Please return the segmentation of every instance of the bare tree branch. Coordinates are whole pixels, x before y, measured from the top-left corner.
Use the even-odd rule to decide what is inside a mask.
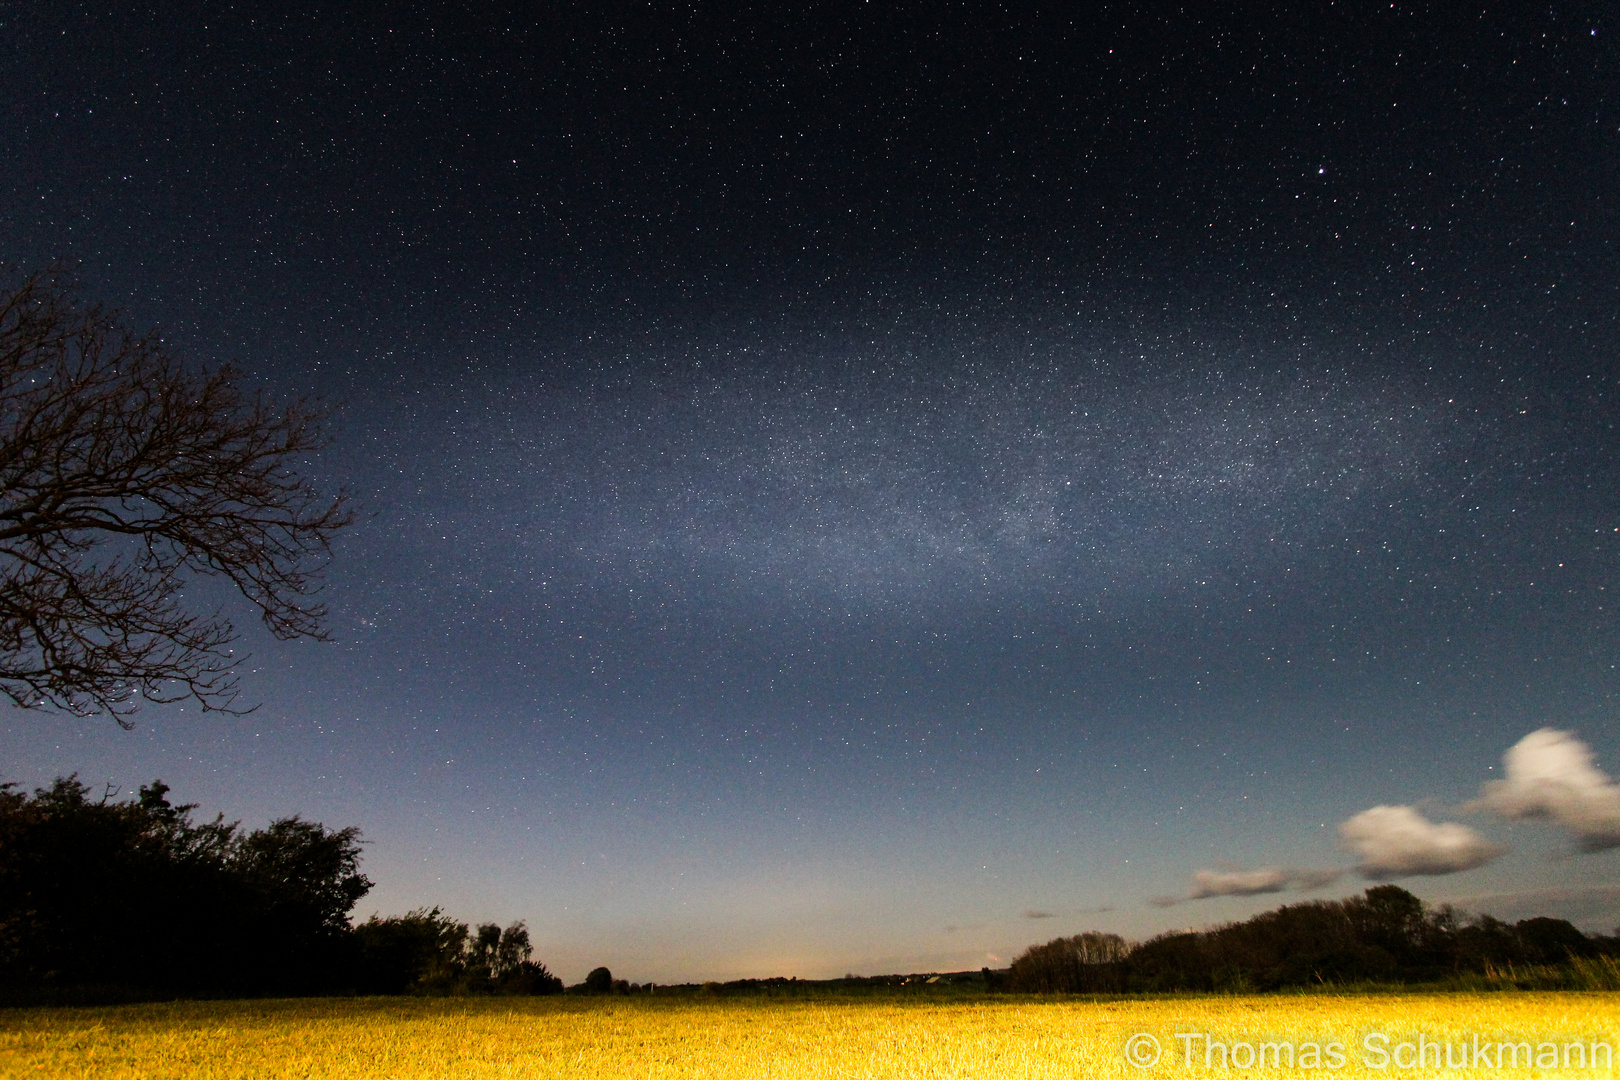
[[[305,399],[277,407],[260,395],[244,396],[235,370],[190,371],[155,338],[131,336],[107,311],[75,307],[57,274],[32,275],[0,300],[0,694],[25,707],[55,706],[81,716],[107,710],[123,725],[140,698],[162,702],[193,698],[207,710],[236,711],[235,628],[221,613],[188,613],[178,598],[188,573],[225,577],[257,608],[265,625],[279,638],[325,638],[319,583],[335,533],[353,521],[346,494],[324,495],[295,471],[305,456],[326,446],[325,412]]]

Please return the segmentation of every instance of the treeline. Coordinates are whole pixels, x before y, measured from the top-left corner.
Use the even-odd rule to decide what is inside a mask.
[[[1007,989],[1026,992],[1102,993],[1188,991],[1262,991],[1305,986],[1369,983],[1424,984],[1494,980],[1535,984],[1620,988],[1620,937],[1586,934],[1565,920],[1541,917],[1510,924],[1489,916],[1465,917],[1448,906],[1429,908],[1418,897],[1394,885],[1382,885],[1347,899],[1287,905],[1243,921],[1200,931],[1169,932],[1134,946],[1114,934],[1087,933],[1031,947],[1014,961],[1006,976]]]
[[[534,959],[525,924],[467,926],[434,909],[352,925],[349,912],[373,885],[360,871],[360,834],[353,828],[335,830],[291,816],[249,832],[217,815],[212,821],[193,821],[194,805],[173,805],[162,781],[141,788],[132,800],[98,797],[71,776],[30,795],[0,784],[0,988],[16,1000],[83,999],[173,995],[239,996],[332,993],[554,993],[562,983]]]

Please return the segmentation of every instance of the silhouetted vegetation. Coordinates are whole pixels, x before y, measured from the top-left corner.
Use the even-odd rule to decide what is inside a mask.
[[[1025,992],[1056,993],[1116,993],[1126,989],[1127,973],[1125,961],[1131,951],[1128,943],[1116,934],[1089,932],[1067,938],[1057,938],[1043,945],[1033,946],[1015,960],[1008,973],[1009,986]]]
[[[482,924],[473,931],[434,908],[385,919],[373,916],[352,931],[358,947],[358,981],[361,992],[381,994],[419,993],[424,994],[545,994],[561,992],[563,983],[532,957],[532,950],[526,926],[521,920],[503,929],[496,924]]]
[[[562,993],[563,983],[535,959],[525,923],[467,925],[432,907],[352,925],[349,913],[373,885],[360,871],[360,833],[289,817],[250,832],[219,817],[198,823],[192,805],[171,803],[162,781],[140,788],[134,798],[96,797],[73,776],[28,795],[0,784],[0,999],[12,1002],[117,1000],[165,996],[239,996],[349,993],[461,995]],[[1210,930],[1167,933],[1135,946],[1112,934],[1091,932],[1032,946],[1006,970],[856,977],[818,982],[774,978],[664,988],[628,983],[601,966],[568,992],[599,995],[650,992],[792,995],[811,993],[1078,993],[1233,992],[1354,985],[1620,989],[1620,936],[1587,935],[1565,920],[1541,917],[1510,924],[1489,916],[1466,917],[1448,907],[1430,908],[1405,889],[1385,884],[1348,899],[1289,905]]]
[[[0,789],[0,968],[9,986],[143,987],[158,991],[221,994],[306,993],[331,987],[333,973],[341,969],[349,946],[347,913],[372,885],[359,871],[358,830],[333,830],[293,817],[248,833],[222,819],[193,823],[190,805],[172,805],[161,781],[140,789],[135,800],[95,799],[75,778],[65,778],[29,797],[6,785]]]
[[[586,993],[602,994],[612,992],[614,980],[609,969],[605,967],[598,967],[589,972],[583,984],[577,989]]]
[[[357,828],[333,829],[292,816],[250,832],[220,817],[194,822],[194,805],[173,805],[162,781],[140,788],[134,799],[97,796],[71,776],[28,795],[0,784],[0,984],[12,1000],[85,1000],[188,995],[227,996],[326,993],[547,993],[561,991],[561,982],[534,960],[525,925],[468,927],[432,910],[351,926],[350,911],[373,885],[359,870],[360,842]]]
[[[200,576],[227,579],[257,611],[266,628],[278,638],[326,638],[319,584],[334,535],[353,521],[345,493],[325,495],[299,474],[309,455],[326,445],[324,410],[305,400],[278,406],[249,390],[229,367],[202,371],[172,355],[160,336],[134,336],[103,308],[79,306],[60,273],[46,272],[0,288],[0,695],[25,708],[53,706],[80,716],[107,711],[122,725],[141,702],[193,699],[205,709],[236,711],[237,631],[221,611],[187,608],[185,579]]]
[[[1455,983],[1620,988],[1620,938],[1587,935],[1563,919],[1534,918],[1511,925],[1489,916],[1465,918],[1449,907],[1427,908],[1419,898],[1395,885],[1382,885],[1348,899],[1287,905],[1243,921],[1206,930],[1167,933],[1132,947],[1113,935],[1085,934],[1033,946],[1015,960],[1008,974],[1007,989],[1029,992],[1261,991],[1314,985]]]

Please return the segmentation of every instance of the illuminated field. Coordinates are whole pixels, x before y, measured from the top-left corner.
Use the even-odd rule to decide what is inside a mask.
[[[147,1005],[91,1009],[31,1009],[0,1012],[0,1075],[7,1077],[186,1078],[419,1078],[598,1077],[619,1080],[666,1077],[951,1078],[1163,1077],[1189,1075],[1440,1075],[1454,1070],[1429,1068],[1367,1067],[1366,1036],[1385,1033],[1392,1053],[1404,1041],[1450,1042],[1453,1055],[1477,1035],[1487,1047],[1511,1039],[1533,1055],[1543,1043],[1620,1043],[1620,995],[1597,993],[1502,993],[1481,995],[1269,996],[1112,1001],[1044,1000],[1017,997],[739,998],[340,999]],[[1246,1045],[1287,1044],[1297,1056],[1295,1068],[1275,1067],[1271,1048],[1264,1067],[1207,1069],[1203,1042],[1176,1038],[1176,1033],[1202,1033],[1228,1045],[1242,1066]],[[1611,1076],[1614,1068],[1497,1068],[1488,1054],[1455,1074]],[[1126,1042],[1137,1032],[1155,1036],[1164,1050],[1157,1065],[1143,1070],[1125,1061]],[[1342,1044],[1344,1067],[1302,1067],[1310,1045]]]

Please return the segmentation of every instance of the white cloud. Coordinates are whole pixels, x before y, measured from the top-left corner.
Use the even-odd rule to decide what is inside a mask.
[[[1506,849],[1482,838],[1470,828],[1457,823],[1433,823],[1410,806],[1386,806],[1373,807],[1340,824],[1339,834],[1348,848],[1362,857],[1357,869],[1368,879],[1382,880],[1411,875],[1438,875],[1454,873],[1478,867],[1498,857]]]
[[[1231,895],[1244,896],[1280,892],[1286,889],[1289,883],[1288,871],[1278,867],[1263,867],[1255,870],[1236,870],[1224,871],[1201,869],[1194,874],[1195,887],[1188,896],[1189,900]]]
[[[1524,737],[1504,754],[1506,779],[1484,783],[1480,797],[1468,805],[1468,809],[1487,809],[1509,819],[1548,818],[1570,830],[1583,850],[1594,851],[1620,846],[1620,787],[1595,765],[1592,750],[1569,732],[1543,728]]]
[[[1341,870],[1320,870],[1274,867],[1263,867],[1252,870],[1232,869],[1221,870],[1201,869],[1195,872],[1193,890],[1185,897],[1154,897],[1149,902],[1156,906],[1167,907],[1187,901],[1226,896],[1246,896],[1280,892],[1292,889],[1306,891],[1322,887],[1341,877]]]

